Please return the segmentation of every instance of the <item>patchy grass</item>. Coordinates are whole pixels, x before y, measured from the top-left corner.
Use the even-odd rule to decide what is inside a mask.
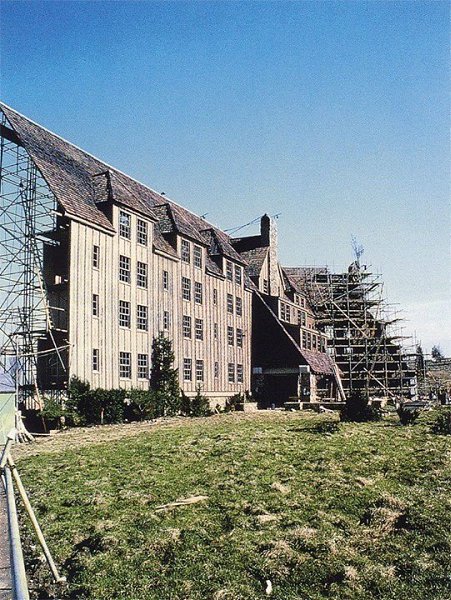
[[[97,430],[63,433],[51,440],[16,453],[20,470],[56,560],[69,580],[63,593],[50,585],[50,577],[36,550],[30,549],[27,560],[35,598],[62,598],[102,600],[201,600],[255,600],[265,598],[266,580],[272,581],[272,598],[279,600],[362,599],[443,600],[451,598],[450,529],[451,503],[450,438],[431,434],[424,419],[412,427],[400,427],[393,418],[377,423],[342,423],[334,433],[317,425],[324,418],[303,413],[265,413],[253,415],[224,415],[207,419],[181,420],[150,426],[110,428],[112,441],[95,442]],[[190,499],[188,504],[158,508],[182,499]],[[72,446],[64,450],[65,435]]]

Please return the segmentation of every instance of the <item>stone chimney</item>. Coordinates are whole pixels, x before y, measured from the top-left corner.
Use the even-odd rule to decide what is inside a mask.
[[[260,228],[262,246],[269,246],[269,294],[275,296],[280,294],[279,283],[280,282],[278,266],[278,250],[277,227],[274,219],[266,214],[262,216]]]

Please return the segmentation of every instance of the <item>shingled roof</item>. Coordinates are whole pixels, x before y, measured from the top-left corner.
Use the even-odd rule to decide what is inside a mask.
[[[113,226],[101,209],[103,202],[113,201],[155,220],[159,220],[165,213],[158,207],[165,206],[168,219],[160,229],[160,234],[155,236],[155,247],[168,253],[175,253],[163,237],[168,231],[169,224],[177,232],[205,245],[206,241],[201,231],[211,227],[221,241],[221,246],[224,255],[244,264],[243,260],[233,248],[227,235],[198,216],[102,161],[23,116],[1,102],[0,107],[21,144],[30,156],[63,210],[71,217],[80,219],[113,232]]]
[[[269,248],[266,246],[264,247],[259,247],[246,251],[241,252],[241,255],[247,263],[247,272],[250,277],[257,277],[259,276],[265,259],[268,253]]]
[[[309,365],[313,373],[321,375],[331,375],[335,376],[333,359],[326,354],[320,352],[301,348],[289,332],[280,321],[274,311],[264,298],[260,292],[256,291],[256,294],[268,312],[268,313],[273,321],[278,326],[280,330],[305,363]]]

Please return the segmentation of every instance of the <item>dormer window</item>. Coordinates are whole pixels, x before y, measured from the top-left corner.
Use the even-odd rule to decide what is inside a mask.
[[[242,269],[239,265],[235,265],[235,282],[237,285],[241,285],[242,283]]]

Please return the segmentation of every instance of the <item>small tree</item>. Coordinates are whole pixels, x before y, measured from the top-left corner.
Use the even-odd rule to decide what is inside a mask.
[[[87,382],[82,380],[75,376],[73,376],[69,382],[67,399],[65,403],[69,424],[82,425],[87,425],[86,413],[91,403],[91,393],[90,384]]]
[[[431,354],[432,358],[439,361],[443,359],[444,357],[439,345],[435,345],[432,347]]]
[[[191,403],[191,416],[210,416],[211,414],[210,404],[208,398],[202,394],[200,386],[198,386],[196,390],[196,395],[192,398]]]
[[[161,333],[153,340],[152,349],[152,365],[150,382],[150,386],[155,394],[155,411],[157,416],[172,416],[180,413],[180,393],[177,369],[173,369],[174,357],[171,341]]]

